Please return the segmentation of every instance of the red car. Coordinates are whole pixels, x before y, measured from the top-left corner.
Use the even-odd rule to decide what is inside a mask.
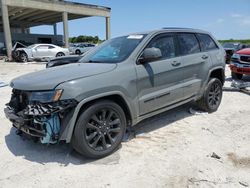
[[[233,79],[242,79],[243,75],[250,75],[250,48],[247,48],[240,50],[234,53],[231,59],[230,67]]]

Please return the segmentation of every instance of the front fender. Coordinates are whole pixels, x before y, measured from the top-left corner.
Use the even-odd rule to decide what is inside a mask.
[[[61,136],[60,140],[66,140],[66,143],[70,143],[74,130],[78,115],[82,107],[87,103],[101,98],[106,97],[113,95],[118,95],[122,97],[126,103],[128,107],[131,114],[135,113],[132,107],[131,106],[130,102],[126,100],[126,98],[122,92],[116,91],[114,92],[109,92],[103,93],[93,96],[86,98],[79,102],[74,111],[73,115]]]

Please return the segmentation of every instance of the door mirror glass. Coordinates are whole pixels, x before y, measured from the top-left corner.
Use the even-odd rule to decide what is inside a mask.
[[[159,60],[162,56],[161,50],[158,48],[153,47],[151,48],[146,48],[143,52],[140,58],[139,59],[139,63],[141,63],[141,64],[157,60]]]

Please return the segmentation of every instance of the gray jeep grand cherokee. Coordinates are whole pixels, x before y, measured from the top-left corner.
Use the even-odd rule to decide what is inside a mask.
[[[45,144],[52,144],[64,140],[68,143],[72,143],[73,147],[84,156],[92,158],[100,158],[108,155],[117,149],[127,128],[136,124],[142,120],[149,117],[191,101],[197,101],[200,108],[208,112],[215,112],[220,104],[222,96],[222,86],[224,82],[225,52],[219,43],[207,32],[193,29],[173,28],[166,28],[150,32],[137,33],[108,40],[82,58],[79,63],[56,67],[25,75],[14,79],[11,83],[13,91],[10,101],[5,109],[6,116],[13,124],[19,134],[28,135]]]

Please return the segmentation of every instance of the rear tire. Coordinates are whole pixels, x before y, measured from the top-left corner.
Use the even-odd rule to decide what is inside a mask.
[[[217,111],[218,108],[221,102],[222,96],[222,85],[221,81],[217,78],[211,78],[208,83],[206,87],[203,95],[202,98],[197,101],[198,106],[203,110],[210,113]]]
[[[106,100],[104,101],[100,101],[95,103],[82,112],[79,117],[75,127],[72,143],[73,148],[84,156],[90,158],[94,158],[96,159],[104,157],[114,152],[119,146],[125,133],[126,127],[126,120],[124,112],[121,107],[117,104],[111,101]]]
[[[81,53],[81,52],[78,48],[75,52],[75,54],[80,55]]]
[[[243,74],[236,73],[232,72],[231,75],[233,79],[237,79],[241,80],[243,76]]]
[[[61,57],[66,55],[62,52],[60,52],[56,54],[56,57]]]

